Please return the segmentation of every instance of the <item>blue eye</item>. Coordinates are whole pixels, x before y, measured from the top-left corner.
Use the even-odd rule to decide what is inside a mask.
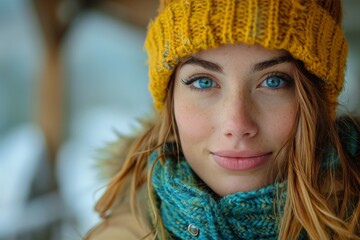
[[[181,80],[185,85],[189,85],[192,88],[198,90],[204,90],[216,87],[219,85],[214,81],[207,77],[195,77],[195,78],[188,80]]]
[[[288,81],[284,80],[282,77],[276,76],[268,76],[260,85],[268,88],[277,89],[282,87],[288,84]]]
[[[199,79],[194,81],[192,85],[196,88],[203,89],[210,88],[216,86],[216,84],[213,80],[206,78],[201,78]]]

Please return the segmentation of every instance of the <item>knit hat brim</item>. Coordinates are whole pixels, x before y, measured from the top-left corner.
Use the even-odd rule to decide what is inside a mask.
[[[149,26],[145,45],[149,58],[149,75],[150,79],[149,88],[153,98],[155,107],[158,111],[162,111],[169,79],[175,68],[183,58],[200,51],[226,44],[244,43],[249,44],[259,44],[270,49],[285,50],[291,54],[294,58],[302,61],[306,69],[315,75],[324,80],[326,93],[330,103],[337,103],[337,98],[342,88],[344,80],[344,75],[347,53],[347,43],[342,29],[324,8],[320,7],[315,0],[302,1],[292,0],[245,0],[241,1],[225,0],[178,0],[171,2]]]

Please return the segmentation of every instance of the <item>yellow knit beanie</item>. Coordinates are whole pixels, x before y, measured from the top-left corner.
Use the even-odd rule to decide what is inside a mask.
[[[249,44],[259,44],[270,49],[282,49],[288,51],[293,57],[302,61],[307,70],[325,81],[325,88],[329,101],[336,105],[338,96],[343,86],[347,51],[347,44],[341,25],[341,5],[340,0],[163,0],[160,5],[159,15],[149,26],[145,43],[145,47],[148,53],[150,83],[149,88],[153,97],[155,108],[161,112],[167,94],[166,90],[170,77],[180,60],[185,57],[205,49],[214,48],[224,44],[244,43]]]

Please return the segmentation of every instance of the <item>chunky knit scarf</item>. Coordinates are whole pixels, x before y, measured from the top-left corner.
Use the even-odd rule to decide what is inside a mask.
[[[152,182],[155,191],[158,198],[158,206],[161,212],[164,224],[171,237],[185,239],[277,239],[279,215],[279,210],[276,206],[276,202],[285,202],[285,191],[277,191],[280,190],[285,190],[286,183],[274,184],[258,190],[247,192],[241,192],[229,195],[217,200],[206,186],[194,174],[185,160],[182,157],[179,161],[176,159],[166,159],[164,166],[158,161],[154,167]],[[150,164],[158,157],[156,152],[150,157]],[[277,196],[277,192],[283,192],[282,196]]]
[[[280,216],[286,197],[286,182],[274,184],[257,190],[246,192],[240,192],[229,195],[219,199],[208,188],[193,172],[183,156],[178,159],[167,159],[163,165],[159,161],[154,165],[152,181],[155,193],[157,197],[158,208],[160,211],[166,228],[172,238],[187,239],[277,239]],[[340,132],[340,139],[344,147],[345,152],[349,155],[357,157],[360,153],[360,135],[356,127],[350,122],[340,122],[339,126]],[[334,164],[339,166],[339,161],[335,151],[327,151],[324,157],[323,166],[327,168]],[[150,167],[158,156],[157,150],[151,156],[149,160]],[[303,230],[297,239],[306,239],[306,234]]]

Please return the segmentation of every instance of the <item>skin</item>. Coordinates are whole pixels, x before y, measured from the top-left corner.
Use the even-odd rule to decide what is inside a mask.
[[[270,50],[258,45],[235,44],[237,45],[226,45],[213,49],[202,51],[186,59],[177,69],[174,81],[174,111],[182,149],[186,159],[193,170],[214,192],[220,196],[258,189],[271,183],[275,179],[269,179],[269,170],[274,165],[274,156],[283,146],[290,134],[295,120],[297,103],[295,95],[293,75],[294,67],[291,57],[283,51]]]

